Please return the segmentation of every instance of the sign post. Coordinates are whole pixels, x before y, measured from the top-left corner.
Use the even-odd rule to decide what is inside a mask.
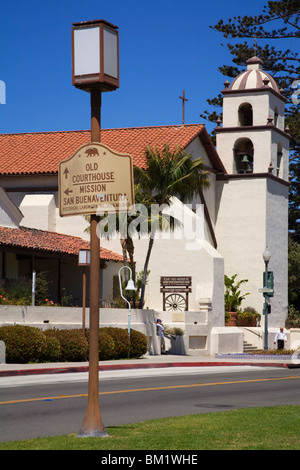
[[[99,219],[97,215],[98,210],[102,208],[108,212],[114,212],[127,211],[129,206],[134,203],[133,184],[133,173],[132,156],[125,154],[119,154],[99,142],[94,141],[79,147],[72,156],[60,162],[59,167],[59,208],[61,217],[84,214],[91,214],[90,247],[90,320],[89,343],[89,387],[87,411],[78,437],[101,437],[107,435],[101,419],[98,397],[99,336],[100,260],[100,240],[97,234],[97,227]],[[99,133],[95,121],[92,126],[91,138],[95,139]]]

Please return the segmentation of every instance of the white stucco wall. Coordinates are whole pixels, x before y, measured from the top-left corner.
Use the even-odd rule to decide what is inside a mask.
[[[257,290],[263,287],[263,272],[265,267],[262,255],[267,245],[273,254],[269,266],[269,270],[273,270],[276,281],[275,294],[271,301],[272,307],[272,315],[269,315],[269,326],[283,325],[287,314],[287,219],[288,187],[270,179],[258,178],[245,179],[241,177],[228,181],[220,181],[218,191],[220,198],[217,219],[216,232],[219,243],[218,249],[224,257],[225,273],[229,276],[238,274],[237,279],[248,279],[248,283],[242,285],[242,293],[250,292],[243,303],[242,308],[249,306],[256,308],[258,312],[262,313],[264,298]]]
[[[267,120],[269,116],[273,117],[273,123],[275,123],[275,110],[278,111],[278,115],[277,126],[280,130],[284,131],[284,109],[285,105],[284,101],[276,96],[272,93],[267,91],[265,93],[260,91],[251,93],[248,92],[226,95],[223,98],[223,127],[234,127],[239,126],[238,113],[240,105],[247,103],[251,105],[253,110],[253,125],[255,126],[267,124]]]
[[[163,295],[160,291],[160,276],[192,276],[192,291],[189,295],[189,310],[199,311],[199,301],[204,298],[213,301],[213,319],[219,325],[224,325],[224,284],[223,279],[224,273],[223,258],[218,251],[214,249],[206,238],[203,220],[199,221],[198,216],[174,197],[170,212],[178,218],[182,217],[183,226],[171,233],[158,233],[155,239],[148,268],[150,272],[148,284],[146,288],[145,306],[157,310],[163,310]],[[136,267],[137,273],[143,269],[149,242],[148,236],[140,239],[136,236],[134,240]],[[120,242],[117,237],[109,241],[101,240],[101,245],[116,252],[120,251]],[[196,219],[198,223],[197,230],[194,231]]]
[[[263,266],[262,254],[265,248],[265,233],[266,211],[265,181],[261,179],[252,179],[245,184],[245,180],[243,178],[226,182],[220,181],[218,190],[220,197],[220,202],[218,210],[216,230],[218,242],[218,248],[220,252],[224,257],[224,264],[225,274],[230,277],[235,274],[238,274],[238,279],[249,279],[249,282],[243,286],[242,293],[249,292],[252,294],[245,301],[243,307],[252,306],[256,308],[260,311],[262,296],[257,295],[258,288],[261,287]]]
[[[288,265],[287,261],[288,255],[288,186],[282,185],[272,180],[267,180],[267,210],[266,215],[267,219],[266,226],[266,243],[271,253],[271,259],[269,265],[269,270],[274,272],[274,297],[271,299],[272,313],[269,317],[270,326],[284,325],[284,320],[287,316],[288,302]]]
[[[49,231],[56,231],[56,210],[54,196],[50,194],[26,194],[23,199],[20,205],[20,209],[23,214],[24,218],[22,220],[22,226],[27,227],[33,227],[37,229]]]
[[[2,187],[0,187],[0,226],[14,228],[18,227],[23,217],[23,215],[13,201],[8,195]]]
[[[254,165],[253,172],[258,173],[267,173],[271,161],[274,169],[272,175],[277,176],[276,170],[277,168],[277,158],[278,144],[282,145],[283,152],[282,161],[282,171],[279,176],[288,181],[288,150],[289,146],[288,142],[288,138],[267,127],[264,129],[256,130],[249,127],[249,130],[241,129],[237,128],[234,133],[228,132],[220,132],[217,137],[218,151],[226,169],[229,174],[236,173],[234,162],[234,153],[233,148],[239,139],[248,139],[252,142],[254,151],[253,155],[254,159]]]

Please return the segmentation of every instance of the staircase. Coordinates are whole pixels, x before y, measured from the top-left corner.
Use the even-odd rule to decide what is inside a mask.
[[[257,350],[257,348],[251,344],[246,341],[244,341],[243,344],[243,349],[244,353],[247,353],[252,352]]]

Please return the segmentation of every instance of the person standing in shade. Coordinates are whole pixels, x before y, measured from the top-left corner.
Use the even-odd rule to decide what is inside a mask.
[[[280,327],[280,329],[277,333],[274,340],[274,343],[275,345],[277,341],[277,349],[282,350],[280,349],[284,349],[284,344],[286,340],[287,342],[287,337],[284,331],[283,327]]]
[[[167,354],[165,350],[165,342],[164,331],[165,329],[163,325],[162,326],[162,321],[161,319],[157,319],[157,333],[158,335],[161,339],[161,354]]]

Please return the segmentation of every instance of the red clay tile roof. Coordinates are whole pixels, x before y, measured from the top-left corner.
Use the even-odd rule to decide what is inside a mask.
[[[4,245],[6,246],[54,253],[61,255],[74,255],[78,256],[79,249],[90,249],[90,243],[78,237],[66,235],[58,233],[22,227],[18,228],[14,228],[0,227],[0,247]],[[122,256],[100,246],[100,258],[109,261],[123,261]]]
[[[57,174],[59,162],[73,155],[80,146],[90,142],[90,131],[73,131],[51,132],[16,134],[0,134],[0,174],[4,175],[29,174]],[[156,146],[160,151],[167,142],[172,149],[179,145],[184,148],[199,135],[204,144],[213,157],[215,163],[220,170],[224,169],[203,125],[196,124],[181,126],[166,126],[107,129],[101,131],[101,142],[116,151],[122,153],[128,153],[132,155],[134,164],[142,166],[145,160],[144,158],[145,150],[148,145]]]

